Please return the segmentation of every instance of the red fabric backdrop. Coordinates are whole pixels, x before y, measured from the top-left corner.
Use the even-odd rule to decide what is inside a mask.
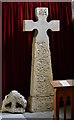
[[[3,54],[2,58],[3,62],[2,66],[3,70],[2,79],[2,83],[3,99],[6,94],[8,94],[11,90],[15,89],[17,90],[23,95],[27,98],[28,98],[30,89],[30,83],[31,65],[31,60],[32,46],[32,42],[34,31],[32,32],[23,32],[22,27],[23,29],[22,22],[22,21],[27,19],[29,20],[34,19],[32,20],[36,21],[35,14],[35,8],[40,6],[47,7],[48,7],[49,11],[49,15],[47,20],[48,22],[53,19],[57,20],[58,18],[60,21],[60,32],[51,32],[49,29],[47,32],[50,37],[50,43],[51,55],[52,63],[53,75],[54,79],[65,79],[74,78],[74,76],[72,68],[74,64],[73,63],[73,51],[72,27],[71,29],[72,25],[71,3],[64,2],[64,3],[54,2],[50,3],[46,2],[37,2],[33,3],[29,2],[9,2],[7,3],[2,3],[2,36]]]

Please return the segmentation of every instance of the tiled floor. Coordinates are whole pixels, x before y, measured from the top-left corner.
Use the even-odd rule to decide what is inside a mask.
[[[0,113],[0,120],[18,120],[18,119],[21,120],[21,119],[24,120],[42,120],[40,119],[45,120],[53,120],[53,111],[49,112],[36,112],[34,113],[26,112],[23,114],[16,114],[4,113]],[[63,108],[60,109],[60,115],[59,113],[60,119],[60,120],[64,120],[63,117]],[[69,120],[70,117],[71,119],[70,111],[70,107],[66,108],[68,109],[67,114],[67,120]],[[15,118],[16,119],[14,119],[14,118]]]
[[[53,112],[40,112],[32,113],[26,112],[23,114],[13,114],[7,113],[3,113],[1,114],[0,112],[0,118],[3,120],[13,120],[15,117],[15,120],[21,119],[20,120],[22,119],[23,120],[39,120],[43,119],[41,120],[53,119]]]

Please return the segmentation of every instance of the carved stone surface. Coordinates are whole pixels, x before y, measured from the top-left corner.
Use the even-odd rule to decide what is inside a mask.
[[[31,84],[30,95],[33,96],[50,96],[50,93],[54,91],[50,89],[52,89],[52,88],[50,84],[50,80],[54,79],[53,78],[51,64],[51,58],[50,51],[47,47],[45,42],[40,43],[35,41],[35,38],[33,41],[33,46],[31,47],[35,49],[32,49],[32,63],[31,69],[32,67],[31,76]]]
[[[53,96],[51,94],[49,97],[39,96],[41,97],[37,96],[33,97],[35,96],[32,97],[31,95],[28,100],[29,103],[28,108],[29,106],[29,111],[36,112],[41,112],[48,111],[52,111],[53,109],[53,98],[52,100]]]
[[[29,103],[28,103],[30,107],[30,109],[28,109],[32,112],[37,111],[45,111],[49,110],[52,106],[51,101],[53,101],[53,97],[52,98],[51,95],[52,93],[52,97],[53,95],[53,90],[50,84],[50,80],[53,80],[52,68],[51,61],[51,57],[49,45],[49,38],[46,32],[47,32],[48,29],[51,29],[53,31],[59,31],[60,27],[59,26],[60,21],[58,20],[53,20],[49,22],[47,22],[47,19],[46,21],[48,14],[48,8],[44,7],[39,7],[41,8],[36,8],[35,10],[35,14],[36,16],[38,21],[34,22],[33,20],[23,20],[23,31],[32,31],[33,29],[37,29],[38,31],[38,33],[36,37],[36,32],[34,38],[33,37],[32,53],[32,58],[31,73],[31,77],[30,92]]]
[[[7,95],[6,94],[4,101],[3,99],[2,107],[1,111],[4,112],[18,113],[22,113],[25,112],[25,109],[27,105],[27,102],[23,96],[18,92],[14,90],[12,91]]]

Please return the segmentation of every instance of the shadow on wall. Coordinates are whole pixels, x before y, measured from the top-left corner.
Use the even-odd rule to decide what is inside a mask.
[[[72,3],[72,17],[74,20],[74,0]]]
[[[1,110],[2,100],[2,2],[0,0],[0,108]]]

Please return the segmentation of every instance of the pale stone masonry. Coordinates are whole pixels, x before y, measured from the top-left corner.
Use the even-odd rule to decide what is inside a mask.
[[[40,43],[35,41],[37,40],[34,37],[32,47],[32,64],[31,69],[32,67],[31,74],[31,81],[30,90],[29,105],[29,110],[32,112],[47,111],[49,111],[53,109],[53,89],[51,85],[50,84],[50,80],[53,80],[53,78],[51,64],[51,59],[50,50],[48,49],[46,44],[45,43],[45,42]]]
[[[18,91],[14,90],[12,90],[9,94],[5,96],[5,98],[2,103],[2,105],[1,112],[5,112],[16,113],[24,113],[25,111],[26,105],[27,107],[27,102],[24,97],[24,96],[21,95]]]
[[[28,100],[28,103],[29,111],[33,112],[50,111],[53,107],[53,89],[51,85],[50,84],[50,80],[53,80],[52,66],[51,63],[51,55],[49,47],[49,39],[46,32],[47,32],[48,29],[51,29],[53,31],[59,31],[59,20],[53,20],[49,22],[46,21],[48,14],[48,8],[42,7],[38,8],[35,9],[36,15],[36,16],[38,19],[39,20],[35,22],[31,20],[24,20],[23,23],[23,31],[32,31],[33,29],[37,29],[38,31],[37,37],[36,34],[33,39],[32,50],[32,59],[31,70],[31,74],[30,91],[30,96]]]

